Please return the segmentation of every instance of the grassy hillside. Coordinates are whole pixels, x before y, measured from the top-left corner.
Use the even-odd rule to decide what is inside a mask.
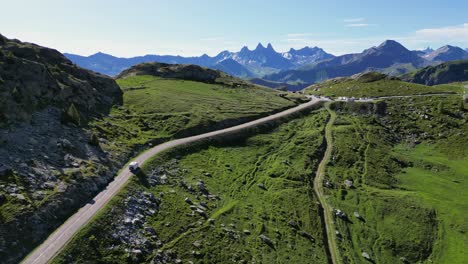
[[[323,132],[328,116],[325,111],[318,111],[282,125],[273,131],[232,141],[175,150],[156,157],[97,218],[80,233],[53,262],[60,263],[92,261],[104,261],[108,263],[192,261],[199,263],[241,262],[284,263],[326,263],[321,220],[311,188],[311,179],[323,154]],[[338,246],[344,263],[365,263],[365,255],[373,263],[462,263],[465,259],[464,249],[468,239],[466,232],[468,225],[465,216],[468,212],[465,193],[468,158],[466,138],[466,110],[459,95],[389,99],[376,103],[333,103],[332,108],[338,115],[333,127],[333,151],[331,159],[326,168],[326,178],[331,183],[326,190],[328,203],[345,213],[345,217],[335,217]],[[379,76],[367,76],[366,83]],[[351,180],[351,188],[345,182]]]
[[[377,97],[384,96],[409,95],[439,93],[462,93],[462,87],[458,85],[448,85],[428,86],[400,81],[399,79],[388,77],[384,77],[379,73],[370,72],[353,78],[343,78],[333,79],[320,84],[310,86],[303,91],[308,94],[329,96],[333,97],[344,96],[349,97],[353,96],[358,97]]]
[[[343,109],[343,104],[335,105],[338,117],[334,127],[334,150],[331,161],[328,165],[327,176],[333,185],[329,190],[330,200],[334,207],[343,211],[348,216],[344,219],[336,218],[341,239],[340,246],[345,263],[362,263],[366,260],[361,255],[366,252],[374,263],[462,263],[467,259],[463,249],[468,242],[466,232],[468,225],[465,217],[468,212],[466,191],[467,186],[468,158],[466,136],[466,111],[460,107],[461,96],[449,96],[447,97],[434,97],[406,98],[386,100],[386,114],[377,116],[355,111],[352,109],[363,109],[363,103],[354,103]],[[352,180],[352,188],[346,187],[345,180]]]
[[[54,263],[81,262],[131,263],[138,262],[171,262],[222,263],[230,262],[245,263],[290,263],[326,262],[321,225],[315,198],[312,189],[312,176],[321,157],[324,125],[327,118],[327,112],[319,111],[292,121],[270,132],[222,144],[218,143],[207,146],[200,146],[169,152],[157,157],[144,167],[144,172],[139,179],[135,178],[122,194],[73,240],[62,253],[55,259]],[[132,210],[148,211],[145,200],[135,207],[131,202],[141,198],[141,192],[151,193],[158,198],[154,214],[146,214],[139,223],[131,224],[125,221],[133,215]],[[127,231],[130,235],[122,237]]]
[[[468,81],[468,60],[464,60],[460,61],[455,61],[443,63],[436,66],[430,66],[401,76],[402,79],[411,82],[423,84],[428,85],[434,85],[458,82]]]
[[[123,98],[123,106],[114,108],[109,117],[97,120],[91,125],[101,139],[101,145],[108,150],[118,153],[135,147],[150,143],[156,144],[175,136],[184,136],[221,128],[259,117],[286,108],[294,106],[295,102],[278,96],[278,92],[250,85],[244,85],[232,87],[224,84],[211,84],[186,80],[164,79],[157,77],[145,75],[124,78],[117,81],[124,93]]]

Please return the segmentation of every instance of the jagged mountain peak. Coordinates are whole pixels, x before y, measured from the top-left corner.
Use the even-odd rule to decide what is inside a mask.
[[[300,49],[290,49],[289,53],[295,55],[308,56],[312,56],[318,53],[325,53],[325,51],[324,50],[316,46],[312,47],[307,46]]]
[[[429,47],[427,47],[421,51],[426,54],[430,53],[434,51],[434,49],[432,49],[432,48],[428,46]]]
[[[115,58],[115,57],[109,54],[102,52],[98,52],[96,53],[89,56],[89,57],[97,59],[111,59]]]
[[[462,50],[461,48],[450,45],[446,45],[441,47],[437,50],[442,51],[457,50]]]
[[[243,46],[241,50],[240,49],[240,53],[243,53],[250,52],[250,48],[249,50],[248,46]]]
[[[96,53],[91,55],[92,56],[110,56],[110,55],[100,51]]]
[[[441,61],[445,62],[449,61],[458,60],[468,59],[468,52],[459,47],[448,45],[446,45],[434,51],[425,55],[424,58],[433,61]]]
[[[269,50],[273,50],[274,52],[274,49],[271,43],[268,43],[267,46],[268,51]]]
[[[263,45],[263,44],[259,42],[256,47],[254,51],[263,51],[268,50],[266,51],[271,51],[275,52],[275,51],[271,43],[268,43],[266,47],[264,46]]]
[[[400,50],[409,51],[408,49],[403,46],[403,45],[398,42],[394,40],[386,40],[377,47],[378,50],[391,50],[389,51]]]
[[[263,44],[259,42],[256,47],[255,50],[256,51],[265,49],[266,48],[262,45]]]

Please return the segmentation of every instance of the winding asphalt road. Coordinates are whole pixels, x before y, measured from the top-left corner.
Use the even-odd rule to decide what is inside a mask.
[[[128,181],[132,175],[128,169],[124,168],[107,187],[94,198],[93,204],[87,204],[70,217],[65,223],[56,230],[38,247],[21,262],[25,264],[44,264],[53,259],[73,236],[93,218],[99,210],[103,208],[120,190]],[[132,161],[136,161],[140,164],[144,164],[148,159],[157,154],[174,147],[218,136],[226,135],[235,132],[250,128],[275,120],[282,118],[309,108],[320,102],[318,98],[311,98],[311,101],[297,106],[276,114],[236,126],[199,135],[170,141],[156,146],[139,155]]]

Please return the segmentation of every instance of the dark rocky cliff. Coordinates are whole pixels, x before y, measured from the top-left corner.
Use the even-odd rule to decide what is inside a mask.
[[[65,111],[73,104],[84,118],[107,113],[112,105],[122,102],[122,93],[115,81],[106,76],[80,68],[73,64],[60,53],[55,50],[38,46],[33,44],[8,39],[0,35],[0,121],[22,121],[29,120],[32,113],[50,106],[56,107]]]
[[[87,120],[108,114],[112,106],[122,102],[122,92],[114,80],[108,77],[77,67],[57,51],[32,44],[8,39],[0,35],[0,263],[17,263],[73,213],[87,202],[112,179],[123,160],[115,157],[99,148],[99,139],[87,128]]]

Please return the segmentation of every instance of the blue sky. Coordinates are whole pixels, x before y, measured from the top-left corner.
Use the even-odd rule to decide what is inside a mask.
[[[285,51],[292,47],[318,46],[336,55],[353,52],[359,52],[368,47],[377,45],[386,39],[395,39],[411,49],[419,49],[429,46],[436,48],[446,44],[456,45],[468,49],[468,1],[464,0],[359,0],[328,0],[324,1],[304,0],[281,1],[277,0],[238,0],[234,1],[212,0],[75,0],[13,0],[1,0],[0,33],[8,37],[36,43],[55,48],[62,52],[66,52],[89,55],[99,51],[125,57],[147,54],[214,55],[223,50],[239,51],[244,45],[254,49],[258,42],[272,43],[276,50]]]

